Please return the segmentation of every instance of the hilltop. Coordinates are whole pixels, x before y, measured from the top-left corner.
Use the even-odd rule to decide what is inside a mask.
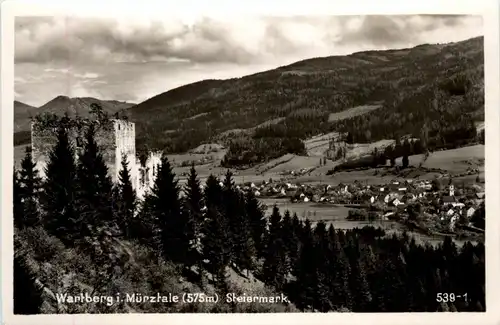
[[[38,108],[32,106],[18,101],[14,101],[14,132],[26,131],[30,129],[30,117],[38,114]]]
[[[447,44],[424,44],[413,48],[381,51],[366,51],[344,56],[335,56],[309,59],[275,69],[239,78],[224,80],[207,80],[183,86],[158,95],[126,110],[130,119],[136,123],[138,147],[163,149],[171,153],[181,153],[205,143],[215,142],[228,146],[238,140],[239,152],[232,155],[239,159],[247,152],[253,152],[255,161],[260,161],[283,155],[283,146],[287,152],[304,154],[305,150],[296,140],[334,131],[353,132],[352,142],[367,143],[412,134],[418,137],[422,126],[426,123],[431,138],[443,130],[469,128],[468,122],[484,120],[484,67],[483,36],[460,42]]]
[[[87,117],[89,113],[90,104],[94,103],[99,104],[103,109],[103,111],[111,115],[128,109],[136,104],[111,100],[101,100],[90,97],[75,97],[71,98],[67,96],[58,96],[38,108],[18,101],[14,101],[14,142],[16,146],[29,143],[30,139],[30,129],[31,117],[44,113],[52,113],[61,116],[66,113],[73,118],[76,115]]]

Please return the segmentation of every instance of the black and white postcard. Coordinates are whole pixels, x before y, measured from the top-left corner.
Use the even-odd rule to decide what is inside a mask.
[[[152,323],[319,323],[498,324],[499,274],[498,204],[499,72],[498,5],[492,1],[397,3],[388,2],[264,1],[248,2],[194,1],[180,2],[75,2],[62,5],[17,1],[2,3],[2,310],[6,324],[31,323]]]

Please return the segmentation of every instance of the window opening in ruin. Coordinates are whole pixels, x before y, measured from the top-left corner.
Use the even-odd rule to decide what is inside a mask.
[[[144,169],[142,167],[141,172],[141,176],[140,180],[141,186],[144,186],[145,184],[145,174],[146,174]]]
[[[118,124],[118,130],[120,130],[120,124]]]
[[[148,185],[149,183],[149,172],[148,174],[149,169],[150,168],[148,168],[145,174],[145,181]]]

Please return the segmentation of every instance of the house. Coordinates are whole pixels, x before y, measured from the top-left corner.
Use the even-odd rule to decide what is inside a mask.
[[[449,217],[454,215],[455,213],[454,209],[449,209],[446,214],[448,217],[449,215]]]
[[[304,202],[309,202],[310,201],[308,197],[304,197]]]
[[[465,204],[460,202],[455,202],[451,203],[453,207],[456,207],[461,208],[465,207]]]
[[[398,206],[404,204],[397,198],[396,198],[392,200],[391,203],[392,205],[397,207]]]
[[[262,194],[258,191],[255,191],[254,195],[257,197],[261,195]]]
[[[451,196],[443,196],[442,199],[442,204],[445,205],[456,203],[455,197]]]
[[[473,216],[475,212],[475,209],[472,207],[470,207],[466,212],[467,217],[469,218]]]
[[[407,191],[407,187],[402,187],[398,188],[398,191],[402,192]]]
[[[370,201],[371,205],[372,204],[375,202],[376,198],[377,197],[371,196]]]
[[[402,200],[406,202],[412,202],[416,200],[418,198],[412,193],[407,193],[403,196]]]
[[[391,193],[387,194],[384,198],[384,202],[386,203],[390,203],[393,199],[398,198],[399,198],[399,194],[397,193]]]
[[[480,192],[476,193],[477,200],[478,199],[484,199],[485,195],[485,192]]]
[[[383,188],[382,186],[379,190],[381,191],[379,192],[384,192],[385,190],[384,186]]]

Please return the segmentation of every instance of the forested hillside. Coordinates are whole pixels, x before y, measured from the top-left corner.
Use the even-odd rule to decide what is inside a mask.
[[[193,166],[187,184],[181,187],[167,157],[163,156],[153,190],[139,203],[135,198],[128,166],[124,158],[118,183],[113,185],[94,137],[94,129],[91,125],[86,133],[84,151],[76,160],[65,129],[58,130],[58,142],[50,156],[44,182],[39,178],[28,150],[20,171],[14,173],[15,272],[14,279],[14,306],[17,313],[213,312],[353,311],[358,312],[456,311],[485,311],[485,245],[468,243],[458,248],[449,237],[438,247],[420,245],[406,234],[387,236],[383,230],[369,227],[344,231],[320,222],[315,225],[287,212],[282,215],[276,205],[268,218],[252,191],[245,194],[236,186],[229,170],[222,181],[211,175],[202,185]],[[191,304],[141,304],[118,301],[114,304],[72,304],[55,302],[54,293],[79,295],[82,291],[94,296],[116,297],[117,293],[139,293],[143,295],[196,293],[203,292],[209,296],[219,295],[219,302]],[[289,301],[277,303],[237,303],[224,299],[228,293],[251,296],[286,296]],[[467,294],[454,300],[438,301],[438,293]]]
[[[484,65],[483,36],[461,42],[446,44],[427,44],[408,49],[360,52],[351,55],[309,59],[272,70],[236,79],[224,80],[207,80],[168,91],[129,109],[130,119],[137,123],[137,135],[139,147],[164,149],[168,152],[183,152],[202,143],[217,140],[231,147],[227,157],[232,164],[242,164],[269,159],[287,152],[302,153],[304,149],[299,140],[320,133],[335,131],[350,133],[349,142],[368,142],[384,139],[393,139],[409,134],[419,138],[425,133],[429,147],[451,147],[469,141],[475,131],[474,121],[484,121]],[[330,115],[359,105],[380,105],[378,109],[349,118],[328,121]],[[263,124],[255,130],[250,129]]]

